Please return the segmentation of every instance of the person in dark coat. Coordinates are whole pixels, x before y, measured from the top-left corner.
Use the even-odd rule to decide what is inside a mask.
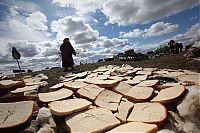
[[[65,38],[63,41],[62,46],[61,44],[60,48],[62,59],[62,67],[64,67],[66,72],[67,70],[67,68],[70,67],[71,67],[73,71],[74,67],[73,69],[74,62],[72,56],[73,53],[76,57],[76,53],[69,40],[69,38]]]

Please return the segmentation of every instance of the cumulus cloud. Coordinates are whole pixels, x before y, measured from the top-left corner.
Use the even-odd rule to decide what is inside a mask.
[[[12,58],[11,53],[7,53],[6,55],[0,55],[0,63],[3,64],[10,64],[15,62],[16,61]]]
[[[38,46],[34,43],[31,43],[27,41],[21,40],[16,41],[11,42],[7,45],[8,49],[8,52],[11,52],[12,51],[12,47],[16,47],[17,50],[21,53],[23,57],[32,57],[38,54],[39,54],[39,49],[35,46]]]
[[[106,48],[119,46],[128,44],[128,39],[122,39],[116,38],[108,39],[107,37],[103,36],[99,36],[99,32],[95,30],[81,18],[68,16],[63,18],[58,20],[59,21],[54,21],[51,23],[51,27],[52,31],[57,33],[57,40],[61,40],[66,37],[68,37],[73,41],[76,46],[74,47],[87,48],[85,49],[90,48],[90,49],[96,47]]]
[[[197,41],[198,38],[200,38],[200,33],[199,28],[200,30],[200,24],[198,23],[194,24],[196,25],[191,26],[191,28],[189,28],[186,32],[182,34],[178,34],[172,38],[178,42],[187,43],[192,43],[196,41]]]
[[[59,58],[58,53],[59,53],[58,49],[58,45],[54,45],[55,42],[47,42],[49,41],[41,42],[31,42],[23,40],[17,40],[19,41],[14,41],[9,43],[7,47],[7,54],[3,55],[0,55],[0,63],[4,64],[1,66],[0,71],[4,70],[5,71],[10,71],[14,69],[18,69],[16,63],[16,62],[12,57],[11,51],[13,46],[17,48],[17,49],[21,54],[20,64],[22,69],[28,69],[39,70],[43,69],[47,67],[51,67],[60,66],[60,62],[59,61],[55,62],[57,57],[58,58]]]
[[[135,37],[145,37],[158,36],[169,33],[174,31],[178,28],[178,24],[174,24],[174,25],[170,23],[158,22],[150,26],[150,28],[142,30],[138,29],[133,29],[135,30],[126,33],[124,32],[120,32],[120,37],[128,38]]]
[[[15,16],[12,15],[14,15],[13,13],[10,17],[9,15],[5,21],[4,19],[4,23],[5,23],[8,25],[9,31],[7,34],[8,34],[8,37],[12,38],[15,40],[22,40],[37,41],[46,40],[47,38],[46,33],[47,33],[46,31],[48,28],[46,24],[47,21],[46,18],[45,14],[44,14],[40,12],[35,12],[33,13],[28,15],[28,17],[26,17],[19,15],[15,13]]]
[[[125,45],[130,45],[129,41],[127,40],[129,39],[127,39],[111,38],[111,39],[105,36],[99,36],[96,41],[95,41],[91,43],[90,44],[89,48],[98,49],[98,50],[101,49],[108,48],[112,48],[123,47]]]
[[[14,0],[16,1],[7,1],[9,5],[14,5],[19,8],[17,9],[21,11],[21,12],[28,13],[32,13],[37,11],[40,10],[40,6],[35,3],[31,1],[18,1]]]
[[[45,14],[44,14],[40,12],[35,12],[30,14],[26,16],[20,15],[20,11],[19,11],[17,6],[11,6],[9,9],[9,13],[1,22],[0,31],[0,35],[2,35],[0,38],[6,40],[4,39],[11,40],[21,40],[38,41],[42,41],[47,39],[48,37],[45,35],[49,32],[45,31],[47,30],[47,27],[46,22],[47,22]],[[5,26],[7,30],[5,32]]]
[[[122,46],[120,47],[127,45],[129,45],[129,43],[127,39],[111,38],[113,39],[103,38],[103,47],[105,48],[118,47]]]
[[[34,9],[28,10],[26,13],[22,8],[21,6],[17,6],[17,4],[15,5],[11,5],[7,8],[9,9],[5,17],[4,16],[0,22],[0,41],[2,42],[0,52],[4,54],[6,54],[6,48],[8,43],[11,42],[21,40],[26,40],[30,42],[30,41],[37,42],[48,40],[50,39],[48,35],[49,34],[51,34],[46,30],[48,29],[46,15],[43,13],[39,11],[29,13],[28,11],[34,11],[37,9],[34,5],[33,8]]]
[[[120,32],[120,37],[127,38],[137,37],[141,37],[145,35],[143,34],[145,34],[143,30],[137,29],[133,29],[135,30],[125,33],[127,32]]]
[[[191,8],[199,4],[199,0],[128,0],[121,2],[121,0],[107,0],[103,6],[102,12],[109,18],[109,23],[113,23],[112,24],[116,23],[120,25],[125,25],[142,23],[146,23],[150,22],[154,20],[158,20],[167,16],[169,16],[177,13],[186,9]]]
[[[101,9],[102,7],[102,5],[104,1],[102,0],[53,0],[53,3],[57,4],[62,7],[68,7],[70,6],[76,9],[78,15],[79,14],[85,14],[91,12],[96,12],[97,9]]]
[[[199,30],[200,28],[200,24],[198,23],[197,23],[193,25],[188,29],[187,30],[187,31],[181,34],[178,34],[171,38],[169,38],[160,42],[160,43],[149,44],[143,45],[138,44],[135,46],[134,47],[135,51],[144,53],[148,51],[155,50],[155,48],[159,46],[160,45],[167,45],[169,41],[173,39],[174,40],[177,42],[180,42],[184,44],[182,45],[185,45],[196,42],[198,39],[199,37],[200,39],[200,34]]]
[[[160,44],[164,45],[168,44],[169,41],[173,39],[174,40],[177,42],[180,42],[184,44],[182,45],[185,45],[190,44],[195,42],[200,38],[200,34],[199,30],[200,28],[200,24],[198,23],[197,23],[193,25],[183,33],[182,34],[178,34],[171,38],[161,41]]]
[[[151,26],[149,29],[145,29],[144,32],[145,32],[145,36],[158,36],[168,33],[175,31],[178,27],[178,24],[174,24],[174,25],[170,23],[159,22],[157,23],[156,23],[152,25]]]
[[[47,19],[45,15],[39,11],[35,12],[31,14],[30,14],[28,18],[26,18],[27,25],[32,29],[40,31],[46,31],[48,28],[46,24],[47,23]]]
[[[129,49],[134,49],[136,53],[137,52],[146,53],[147,51],[156,50],[154,49],[160,45],[167,45],[170,40],[172,39],[176,41],[176,42],[180,42],[184,44],[182,45],[185,45],[196,42],[198,39],[199,37],[200,39],[200,34],[199,30],[200,28],[200,24],[198,23],[197,23],[193,25],[188,29],[187,30],[187,31],[181,34],[178,34],[171,38],[169,38],[165,40],[164,40],[159,43],[148,44],[142,45],[138,43],[137,44],[127,45],[123,47],[123,51],[125,51]]]
[[[92,29],[89,24],[85,23],[86,22],[82,19],[77,17],[75,17],[68,16],[63,18],[58,20],[59,21],[52,21],[51,26],[52,31],[57,33],[57,39],[60,40],[66,37],[68,37],[73,40],[77,44],[82,44],[90,42],[95,41],[99,35],[98,31]]]
[[[78,53],[76,58],[75,56],[75,62],[80,63],[76,61],[82,61],[80,62],[84,63],[86,59],[87,61],[88,62],[99,61],[97,60],[109,57],[113,57],[112,56],[117,54],[118,53],[123,51],[120,49],[126,45],[130,45],[127,39],[122,39],[114,38],[110,39],[104,36],[100,36],[102,37],[98,37],[97,41],[93,42],[91,43],[93,44],[86,44],[80,45],[76,48],[79,50],[77,50],[79,54]]]
[[[13,14],[14,12],[18,14],[20,14],[14,10],[18,9],[16,10],[20,11],[21,12],[19,13],[25,16],[30,13],[36,12],[36,11],[40,10],[40,6],[35,3],[34,2],[34,1],[18,0],[11,0],[5,1],[7,0],[1,0],[0,3],[0,5],[3,5],[5,7],[12,7],[17,8],[13,10]],[[0,14],[3,15],[5,14]]]
[[[199,17],[197,16],[192,16],[190,19],[191,21],[197,19]]]

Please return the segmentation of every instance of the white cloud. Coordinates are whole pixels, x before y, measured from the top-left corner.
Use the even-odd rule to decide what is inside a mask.
[[[14,5],[18,7],[18,11],[19,10],[26,13],[32,13],[37,11],[40,10],[40,6],[35,3],[31,1],[26,1],[22,0],[24,1],[21,1],[17,0],[19,1],[14,0],[14,1],[9,1],[8,4],[10,2],[11,4],[9,5]]]
[[[200,30],[200,24],[198,23],[197,23],[193,25],[188,29],[187,30],[187,31],[181,34],[178,34],[171,38],[169,38],[160,42],[159,44],[162,45],[167,45],[169,41],[173,39],[174,40],[177,42],[179,42],[183,43],[184,46],[195,42],[200,38],[200,33],[199,28]]]
[[[22,55],[22,56],[26,58],[27,57],[32,57],[38,54],[39,54],[39,49],[38,49],[36,44],[35,43],[31,43],[27,41],[22,40],[18,40],[18,41],[11,42],[7,45],[8,49],[8,52],[11,52],[13,46],[17,48],[17,49]]]
[[[91,12],[96,12],[97,9],[101,9],[102,7],[102,3],[103,5],[104,0],[53,0],[53,3],[57,4],[62,7],[67,7],[71,6],[75,8],[77,10],[77,14],[85,14]]]
[[[174,25],[170,23],[158,22],[150,26],[150,28],[142,30],[138,29],[134,29],[134,30],[127,33],[123,32],[120,33],[120,36],[125,38],[138,37],[145,37],[158,36],[169,33],[174,31],[178,28],[178,24],[174,24]]]
[[[155,50],[155,48],[159,46],[160,45],[167,45],[170,40],[172,39],[176,41],[176,42],[180,42],[183,43],[184,46],[188,44],[196,42],[200,37],[200,33],[199,28],[200,30],[200,24],[198,23],[195,24],[188,29],[187,30],[185,33],[175,35],[174,37],[164,40],[159,43],[148,44],[142,45],[138,43],[130,45],[127,45],[123,47],[123,51],[125,51],[129,49],[134,49],[138,54],[138,52],[145,53],[148,51]]]
[[[26,18],[27,25],[32,29],[40,31],[46,31],[48,28],[46,24],[47,23],[47,19],[45,15],[39,11],[35,12],[31,14],[30,14],[28,18]]]
[[[22,12],[19,12],[24,15],[35,12],[39,10],[40,10],[40,6],[35,3],[33,2],[35,1],[32,1],[28,0],[30,1],[24,0],[1,0],[0,3],[0,5],[3,5],[5,7],[15,7],[16,9],[12,10],[16,13],[18,13],[14,11],[17,9],[17,10]]]
[[[199,0],[126,0],[122,2],[121,0],[107,0],[104,5],[103,8],[102,12],[109,18],[109,23],[116,23],[120,25],[136,24],[141,23],[146,23],[150,22],[154,20],[158,20],[167,16],[168,16],[172,15],[189,8],[194,7],[194,6],[199,4]]]
[[[57,38],[58,40],[62,40],[66,37],[69,37],[70,39],[71,40],[75,40],[73,41],[77,44],[82,44],[94,41],[96,41],[96,40],[99,35],[98,31],[92,29],[89,24],[86,24],[84,20],[80,18],[76,17],[75,17],[68,16],[63,18],[56,21],[52,21],[51,26],[52,31],[57,33]]]
[[[58,46],[55,42],[46,41],[42,42],[31,42],[24,40],[17,40],[19,41],[14,41],[10,42],[7,46],[6,53],[5,55],[0,55],[0,63],[2,64],[0,68],[0,72],[2,70],[6,71],[10,71],[13,69],[18,69],[16,64],[16,60],[13,59],[11,53],[13,45],[21,54],[21,59],[19,60],[21,65],[22,69],[27,69],[40,70],[45,68],[46,67],[52,67],[59,66],[60,63],[59,62],[55,62],[55,58],[57,58],[59,53]]]
[[[12,16],[16,16],[19,15],[18,10],[17,12],[18,7],[16,6],[11,6],[9,10],[10,12],[11,17]]]
[[[199,28],[200,30],[200,24],[198,23],[195,24],[188,29],[185,33],[175,35],[174,37],[164,40],[159,43],[150,44],[142,45],[142,46],[138,44],[135,46],[134,47],[134,48],[136,52],[140,52],[144,53],[148,51],[155,50],[155,48],[159,46],[160,45],[167,45],[170,40],[172,39],[176,41],[176,42],[180,42],[183,43],[184,46],[188,44],[196,42],[198,39],[199,37],[200,39],[200,33]]]
[[[125,33],[127,32],[120,32],[120,37],[127,38],[138,37],[142,37],[144,35],[144,31],[139,29],[133,29],[135,30]]]
[[[14,40],[24,40],[37,41],[46,39],[46,34],[45,30],[47,30],[48,26],[47,28],[46,22],[47,22],[45,14],[38,12],[38,11],[28,15],[27,17],[23,16],[20,15],[17,7],[15,6],[11,6],[10,9],[9,15],[2,21],[1,22],[2,25],[7,27],[7,31],[5,34],[5,31],[1,30],[0,33],[1,34],[5,35],[4,38],[11,38]],[[2,30],[5,27],[1,27]],[[43,31],[45,32],[40,32]]]
[[[6,51],[6,47],[9,42],[20,40],[25,40],[29,41],[38,42],[42,41],[49,40],[49,32],[47,31],[48,27],[47,26],[47,22],[46,15],[39,11],[31,13],[25,12],[22,12],[25,13],[26,13],[26,16],[22,15],[20,8],[17,6],[10,6],[9,11],[6,16],[0,23],[1,24],[0,29],[0,40],[2,43],[0,51],[1,53],[6,54],[5,49]],[[5,28],[6,26],[6,30]]]
[[[175,31],[178,27],[178,24],[174,24],[174,25],[170,23],[159,22],[157,23],[156,23],[152,25],[151,26],[149,29],[145,29],[144,32],[146,33],[145,36],[158,36],[168,33]]]
[[[0,55],[0,64],[11,64],[17,62],[12,58],[11,53],[7,53],[6,55]]]
[[[190,27],[185,33],[181,34],[179,34],[173,37],[174,40],[178,42],[181,42],[186,44],[187,43],[192,43],[196,41],[197,41],[198,38],[200,38],[200,33],[199,28],[200,30],[200,24],[198,23],[196,23],[196,24]]]
[[[197,16],[192,16],[190,19],[191,21],[197,19],[199,17]]]
[[[86,49],[101,48],[118,47],[120,46],[129,44],[128,41],[128,39],[122,39],[116,38],[108,39],[107,37],[103,36],[99,36],[99,35],[98,31],[95,30],[81,18],[68,16],[58,20],[59,21],[54,21],[51,23],[51,27],[52,31],[57,33],[57,40],[62,40],[66,37],[69,37],[72,42],[72,44],[74,44],[76,48],[82,48]]]
[[[104,39],[102,41],[104,42],[102,43],[103,45],[102,44],[103,48],[111,48],[122,47],[126,45],[129,45],[128,39],[123,39],[115,38],[109,39],[106,37],[104,37],[99,39]]]

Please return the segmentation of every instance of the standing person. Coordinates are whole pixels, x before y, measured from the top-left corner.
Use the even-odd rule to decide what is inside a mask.
[[[61,44],[60,48],[62,59],[62,67],[65,67],[65,70],[63,71],[67,71],[67,68],[70,67],[71,67],[72,71],[74,69],[73,64],[74,66],[74,62],[72,56],[73,53],[76,57],[76,53],[69,40],[69,38],[65,38],[63,41],[62,46]]]

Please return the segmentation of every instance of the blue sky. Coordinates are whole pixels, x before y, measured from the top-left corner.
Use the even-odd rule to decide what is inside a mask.
[[[195,42],[200,37],[199,32],[199,0],[124,0],[123,2],[120,0],[8,0],[0,0],[0,47],[1,45],[0,54],[0,71],[8,71],[16,68],[16,61],[11,58],[11,48],[14,46],[21,52],[22,56],[21,60],[22,68],[43,69],[46,67],[60,66],[60,62],[55,62],[55,58],[57,58],[57,54],[62,41],[65,37],[69,37],[71,42],[75,49],[79,54],[74,58],[77,65],[81,61],[85,63],[107,57],[111,57],[116,54],[132,48],[134,48],[136,52],[141,52],[145,53],[149,50],[153,50],[158,46],[162,44],[165,45],[172,39],[185,45]]]

